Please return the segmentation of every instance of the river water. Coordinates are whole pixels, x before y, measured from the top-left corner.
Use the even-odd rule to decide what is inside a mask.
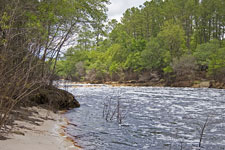
[[[67,133],[74,138],[76,142],[86,150],[171,150],[191,150],[196,149],[209,150],[220,150],[225,149],[225,90],[216,89],[194,88],[180,88],[158,87],[114,87],[106,85],[89,86],[85,85],[67,85],[67,90],[75,95],[77,100],[81,103],[81,107],[69,111],[66,116],[72,124],[67,129]],[[202,134],[201,148],[199,148],[200,135]]]

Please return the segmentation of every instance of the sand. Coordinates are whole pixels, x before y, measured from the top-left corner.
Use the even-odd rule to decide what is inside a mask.
[[[67,136],[66,135],[65,130],[67,123],[67,121],[60,113],[56,114],[50,111],[45,110],[45,109],[34,107],[31,108],[28,108],[30,113],[30,111],[35,112],[30,117],[29,115],[29,119],[23,119],[15,121],[16,124],[10,134],[6,135],[7,139],[5,140],[0,140],[0,150],[78,150],[83,149],[76,144],[73,140]]]

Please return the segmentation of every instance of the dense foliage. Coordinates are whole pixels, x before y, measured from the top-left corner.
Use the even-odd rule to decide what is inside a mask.
[[[132,80],[147,81],[151,80],[151,76],[157,75],[159,79],[169,82],[176,80],[195,80],[195,78],[202,77],[202,72],[207,77],[222,81],[225,74],[225,18],[225,0],[154,0],[147,1],[141,6],[137,8],[130,8],[124,13],[120,24],[115,20],[111,20],[108,24],[99,26],[98,30],[88,30],[84,27],[83,33],[79,35],[77,44],[68,50],[58,63],[57,68],[57,73],[62,77],[79,81],[117,81]]]
[[[55,65],[60,54],[62,47],[68,43],[72,37],[81,31],[83,26],[85,25],[89,28],[99,28],[101,23],[106,17],[106,4],[109,0],[9,0],[0,0],[0,134],[3,129],[8,129],[4,125],[9,122],[9,115],[16,105],[25,104],[25,100],[34,92],[45,84],[52,82],[55,69]]]

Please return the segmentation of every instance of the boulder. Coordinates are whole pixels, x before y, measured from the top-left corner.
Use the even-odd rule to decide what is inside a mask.
[[[57,87],[46,85],[44,85],[36,91],[30,96],[29,101],[33,104],[42,105],[46,105],[56,110],[67,110],[73,108],[80,107],[80,105],[79,103],[72,94],[64,90],[56,88]]]
[[[209,88],[211,85],[210,81],[195,81],[194,85],[191,87],[198,88]]]
[[[199,86],[201,87],[199,88],[209,88],[210,86],[210,81],[202,81],[204,82],[200,82]]]

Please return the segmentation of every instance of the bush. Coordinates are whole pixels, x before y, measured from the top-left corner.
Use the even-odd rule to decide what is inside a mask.
[[[215,80],[225,82],[224,75],[225,77],[225,48],[221,48],[216,51],[216,52],[212,54],[211,59],[209,62],[209,65],[208,74],[214,78]]]
[[[180,79],[183,80],[187,79],[189,80],[193,80],[195,76],[195,72],[197,69],[196,61],[194,57],[190,55],[185,55],[183,56],[179,59],[175,59],[173,62],[172,66],[173,70],[174,71],[176,75],[176,79]]]
[[[199,45],[194,53],[194,57],[195,57],[200,70],[205,71],[208,69],[209,63],[211,59],[211,56],[218,50],[220,45],[219,46],[219,41],[217,40],[213,40],[208,43],[206,43]]]

